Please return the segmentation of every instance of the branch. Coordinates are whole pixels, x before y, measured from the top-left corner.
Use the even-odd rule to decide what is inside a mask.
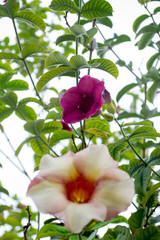
[[[28,240],[27,237],[27,233],[28,229],[31,225],[30,221],[31,219],[31,215],[29,210],[29,206],[28,205],[26,209],[28,213],[28,221],[27,225],[23,227],[24,236],[24,240]]]

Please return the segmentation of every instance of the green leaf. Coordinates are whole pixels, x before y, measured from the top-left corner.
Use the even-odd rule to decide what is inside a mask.
[[[132,237],[128,228],[124,226],[117,226],[113,229],[108,229],[107,233],[105,234],[103,238],[106,240],[116,239],[121,240],[119,239],[124,240],[131,240],[132,238]]]
[[[62,124],[60,122],[56,121],[52,121],[45,123],[42,130],[42,133],[52,133],[57,130],[62,129]]]
[[[151,121],[147,120],[146,121],[136,122],[127,123],[123,124],[123,128],[125,126],[136,125],[134,126],[138,125],[142,125],[153,126],[153,123]]]
[[[142,206],[145,206],[148,200],[152,195],[153,193],[157,191],[160,187],[160,182],[156,184],[151,187],[149,191],[148,190],[142,200]]]
[[[75,25],[71,27],[70,26],[70,30],[73,35],[77,37],[81,36],[82,35],[87,35],[86,31],[82,25]]]
[[[104,18],[98,18],[96,21],[97,24],[101,24],[108,27],[112,28],[113,25],[111,20],[107,17],[102,17]]]
[[[17,96],[14,92],[10,91],[8,92],[7,92],[1,97],[0,98],[0,102],[4,103],[8,105],[14,109],[16,109],[17,103]]]
[[[6,107],[2,105],[1,107],[0,105],[0,122],[6,118],[7,118],[13,113],[13,109],[8,107]]]
[[[47,114],[46,119],[56,119],[54,120],[58,119],[61,119],[62,117],[61,113],[53,111],[51,111]]]
[[[154,9],[154,14],[158,14],[156,13],[160,12],[160,7],[158,7]]]
[[[104,17],[109,15],[110,17],[112,14],[112,7],[107,1],[103,0],[91,0],[89,1],[83,5],[81,13],[84,18],[91,19]]]
[[[147,93],[147,98],[149,102],[153,103],[156,92],[159,87],[160,89],[160,82],[155,81],[148,90]]]
[[[25,144],[30,142],[34,137],[32,136],[33,137],[29,137],[24,140],[18,147],[15,152],[15,155],[18,156],[22,148]]]
[[[61,236],[66,236],[71,234],[72,233],[68,231],[65,227],[57,225],[53,223],[54,224],[45,224],[39,231],[37,235],[37,239],[50,236],[51,237],[55,237],[56,235],[56,237],[60,235]]]
[[[148,159],[147,163],[152,166],[155,165],[159,165],[160,163],[160,148],[158,148],[160,147],[156,148],[151,152],[149,160]]]
[[[16,109],[16,112],[15,112],[17,116],[23,120],[28,121],[35,120],[37,119],[37,115],[33,108],[25,105],[18,105]]]
[[[133,233],[135,233],[137,229],[141,228],[143,225],[144,220],[145,216],[145,214],[144,209],[140,209],[136,212],[131,214],[131,216],[128,221],[130,227]]]
[[[70,64],[76,69],[79,70],[77,69],[88,68],[90,67],[88,63],[84,57],[80,55],[74,55],[76,56],[72,56],[70,60]]]
[[[134,240],[156,240],[160,239],[160,232],[158,228],[159,227],[151,226],[146,227],[148,228],[142,229],[142,228],[137,230],[137,231],[134,237]]]
[[[43,74],[41,78],[39,80],[37,84],[37,90],[39,91],[52,79],[58,76],[60,76],[60,75],[72,70],[72,68],[70,67],[58,67],[56,68],[55,68]]]
[[[98,119],[87,119],[86,122],[85,129],[94,128],[96,128],[105,132],[108,134],[110,134],[110,130],[109,123],[101,119],[97,120]]]
[[[70,65],[66,57],[58,51],[54,51],[56,52],[52,52],[46,59],[45,63],[45,67],[47,67],[57,65],[61,65],[70,66]]]
[[[157,133],[155,129],[153,127],[149,126],[144,126],[137,128],[129,137],[129,139],[140,138],[149,138],[160,137],[160,133]]]
[[[139,85],[136,83],[132,83],[128,85],[127,85],[121,89],[117,95],[116,100],[117,102],[121,99],[124,94],[125,94],[133,88]]]
[[[107,133],[106,133],[103,131],[99,129],[95,128],[87,128],[89,129],[85,129],[85,133],[86,132],[90,133],[99,137],[105,138],[109,138],[108,137]]]
[[[123,111],[123,112],[119,114],[118,119],[119,120],[125,118],[138,118],[143,119],[143,116],[140,114],[138,114],[134,112],[130,112],[130,113],[126,111]]]
[[[6,5],[1,5],[0,3],[0,18],[3,17],[9,17],[9,14],[6,7],[4,6]]]
[[[9,81],[7,84],[6,82],[5,89],[15,91],[19,91],[28,90],[29,86],[28,83],[23,80],[11,80],[13,81]]]
[[[111,61],[107,59],[95,59],[91,60],[87,63],[92,64],[99,63],[100,65],[96,67],[96,66],[93,68],[100,69],[107,72],[112,75],[116,78],[117,78],[119,73],[117,68],[115,64]]]
[[[119,160],[121,152],[122,151],[127,148],[128,143],[126,143],[127,139],[128,138],[124,138],[112,144],[108,144],[108,148],[110,153],[110,155],[114,158],[112,159]]]
[[[26,98],[25,98],[19,101],[18,105],[21,106],[19,105],[23,105],[23,106],[28,103],[32,103],[30,102],[36,103],[40,105],[42,105],[41,101],[36,98],[32,97],[28,97]]]
[[[21,60],[21,59],[17,54],[11,53],[1,52],[0,55],[0,59],[8,59]]]
[[[4,188],[0,185],[0,194],[3,193],[9,196],[9,194],[8,190]]]
[[[67,139],[71,139],[74,134],[73,133],[66,130],[59,130],[55,131],[50,139],[50,145],[52,146],[56,143],[61,140]]]
[[[27,122],[24,126],[24,129],[34,135],[38,135],[42,132],[44,125],[44,120],[42,119],[37,119],[39,120],[31,121]]]
[[[3,69],[12,73],[13,75],[13,71],[9,63],[3,63],[1,60],[0,63],[0,69]]]
[[[140,35],[140,34],[147,33],[157,33],[158,31],[158,27],[153,25],[154,24],[149,24],[151,25],[148,25],[144,27],[140,30],[139,31],[136,35],[136,37]]]
[[[90,240],[95,239],[95,238],[97,234],[98,230],[94,230],[88,238],[88,240]]]
[[[5,72],[7,73],[0,74],[0,89],[4,89],[5,87],[7,82],[12,78],[13,74],[12,72]]]
[[[145,196],[147,187],[151,176],[151,168],[148,166],[144,167],[143,167],[136,176],[135,179],[135,189],[136,193],[142,196]]]
[[[16,20],[17,19],[23,21],[33,26],[42,30],[43,31],[44,31],[46,27],[45,23],[42,18],[38,15],[34,13],[30,10],[24,10],[19,12],[15,15]]]
[[[149,70],[153,65],[156,59],[158,60],[160,57],[160,53],[157,53],[153,55],[147,62],[147,70]]]
[[[59,11],[69,11],[71,13],[79,13],[79,9],[75,4],[73,1],[69,0],[54,0],[50,3],[52,4],[49,6],[52,10]]]
[[[28,45],[23,48],[21,54],[22,52],[22,55],[23,59],[24,59],[33,54],[38,53],[44,53],[46,52],[46,48],[37,43],[29,43]]]
[[[55,108],[60,106],[59,99],[60,98],[51,98],[50,101],[50,103],[46,106],[45,107],[46,110],[51,110],[49,109]]]
[[[139,50],[141,50],[148,46],[149,45],[151,41],[154,36],[154,33],[144,33],[141,38],[138,42],[138,46]]]
[[[59,36],[56,40],[56,45],[57,45],[65,41],[75,41],[75,36],[71,34],[66,34]]]
[[[44,142],[48,143],[47,142],[47,139],[43,136],[42,138],[42,136],[40,137],[44,140],[43,141],[38,137],[32,138],[30,142],[31,144],[31,146],[33,150],[36,154],[41,156],[47,153],[48,152],[48,148],[46,144]]]
[[[19,10],[20,5],[19,7],[19,1],[17,0],[7,0],[6,4],[3,6],[8,9],[6,10],[10,12],[9,17],[11,13],[12,16],[16,16],[15,15]]]
[[[149,15],[145,14],[143,15],[142,15],[135,20],[133,24],[133,31],[136,33],[141,24],[145,19],[149,18]]]

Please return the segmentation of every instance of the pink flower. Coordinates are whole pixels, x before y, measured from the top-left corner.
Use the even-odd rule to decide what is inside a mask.
[[[4,0],[4,2],[7,2],[7,0]]]
[[[104,89],[104,82],[98,80],[98,79],[90,77],[91,76],[85,75],[87,76],[82,77],[79,82],[77,87],[73,87],[68,90],[61,96],[60,100],[60,104],[63,109],[63,120],[67,123],[75,123],[80,121],[86,118],[88,118],[95,113],[102,107],[103,103],[102,93]]]
[[[65,130],[72,132],[73,131],[71,127],[65,122],[63,121],[59,121],[62,125],[62,129]]]
[[[90,145],[89,147],[76,153],[70,152],[63,156],[62,157],[54,158],[49,155],[44,155],[41,160],[39,174],[33,179],[28,188],[28,194],[32,199],[40,212],[49,213],[62,220],[67,228],[74,233],[80,233],[84,227],[86,225],[92,220],[103,221],[115,216],[120,212],[126,210],[130,204],[134,195],[134,185],[128,174],[122,170],[118,169],[117,162],[111,158],[105,145]]]

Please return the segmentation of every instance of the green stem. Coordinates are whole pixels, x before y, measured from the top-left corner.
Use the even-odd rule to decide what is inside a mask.
[[[50,146],[51,145],[48,145],[40,135],[37,135],[37,138],[38,136],[40,140],[49,148],[56,157],[60,157],[59,156]]]
[[[79,240],[82,240],[81,234],[78,234]]]

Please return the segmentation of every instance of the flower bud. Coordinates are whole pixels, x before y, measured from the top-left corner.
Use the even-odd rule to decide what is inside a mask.
[[[112,99],[109,92],[105,89],[102,94],[104,100],[106,104],[108,104],[112,102]]]
[[[109,122],[113,121],[114,119],[114,115],[110,113],[104,113],[106,114],[101,113],[102,117]]]
[[[105,89],[102,94],[103,98],[105,102],[105,107],[106,109],[109,113],[114,114],[116,111],[116,105],[114,101],[112,99],[109,92]]]
[[[150,2],[150,0],[138,0],[139,3],[144,4],[148,2]]]
[[[102,111],[100,110],[102,109],[99,109],[96,111],[97,112],[90,116],[92,117],[96,117],[100,115]]]

